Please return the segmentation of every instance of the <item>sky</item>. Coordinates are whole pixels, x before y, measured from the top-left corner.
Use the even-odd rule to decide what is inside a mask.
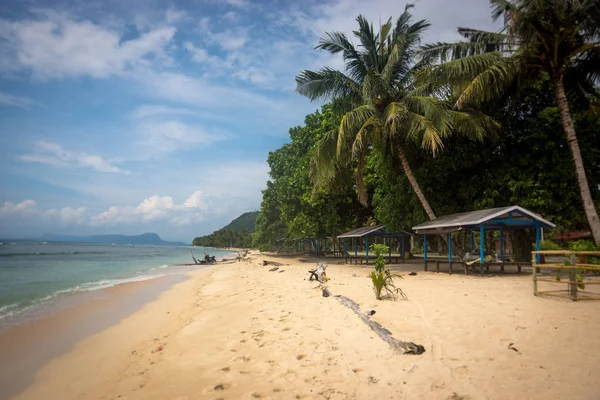
[[[289,1],[213,0],[162,1],[152,0],[66,0],[62,1],[4,0],[0,6],[0,238],[32,238],[45,233],[84,234],[121,233],[125,234],[158,233],[163,239],[190,242],[195,236],[208,234],[245,212],[259,209],[269,170],[267,155],[289,141],[288,128],[303,124],[304,116],[321,107],[296,93],[294,77],[302,70],[328,66],[343,70],[343,60],[313,49],[324,32],[339,31],[351,34],[360,13],[376,24],[401,14],[406,3],[398,0]],[[493,29],[488,0],[419,0],[413,10],[414,17],[433,23],[422,42],[457,41],[456,26]]]

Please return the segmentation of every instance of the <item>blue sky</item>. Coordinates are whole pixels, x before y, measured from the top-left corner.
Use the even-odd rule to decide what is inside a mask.
[[[195,236],[212,232],[243,212],[258,209],[268,175],[267,154],[288,141],[288,128],[301,124],[305,115],[320,107],[295,93],[294,76],[303,69],[317,69],[325,65],[342,68],[341,60],[313,49],[325,31],[353,31],[357,14],[364,14],[374,23],[402,13],[405,3],[393,0],[297,1],[203,0],[173,1],[134,0],[84,1],[4,1],[0,7],[0,237],[30,237],[47,232],[76,234],[156,232],[165,239],[190,241]],[[424,42],[457,40],[456,26],[493,29],[486,0],[420,0],[414,10],[415,18],[426,18],[432,23]]]

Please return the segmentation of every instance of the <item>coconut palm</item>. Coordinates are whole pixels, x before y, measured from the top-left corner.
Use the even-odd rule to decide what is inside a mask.
[[[353,32],[360,44],[356,47],[343,32],[326,33],[321,39],[317,48],[335,54],[342,54],[346,67],[344,72],[327,67],[317,71],[303,70],[296,78],[298,92],[312,100],[321,99],[334,100],[334,107],[341,105],[345,110],[338,129],[331,131],[320,141],[313,158],[312,176],[318,186],[328,186],[339,176],[339,172],[356,163],[356,187],[360,202],[366,206],[368,199],[363,180],[363,175],[368,151],[390,149],[398,156],[408,180],[430,219],[434,219],[435,215],[420,186],[409,164],[406,149],[407,142],[412,141],[434,154],[443,149],[443,140],[455,131],[482,138],[491,120],[484,118],[472,118],[472,113],[467,110],[452,110],[451,105],[443,96],[429,96],[428,86],[419,87],[415,85],[414,75],[427,63],[414,63],[414,57],[422,34],[430,25],[425,19],[412,23],[409,5],[393,25],[391,17],[376,33],[364,16],[357,17],[358,30]]]
[[[563,129],[574,162],[576,177],[586,216],[595,242],[600,246],[600,222],[591,194],[566,94],[568,90],[587,96],[594,95],[600,72],[600,0],[491,0],[493,21],[504,17],[503,29],[498,32],[489,32],[459,27],[458,32],[467,40],[457,43],[439,43],[423,46],[420,53],[424,60],[437,60],[441,63],[423,70],[419,79],[434,86],[453,91],[457,99],[454,108],[459,109],[465,105],[474,106],[520,88],[539,79],[551,79]]]

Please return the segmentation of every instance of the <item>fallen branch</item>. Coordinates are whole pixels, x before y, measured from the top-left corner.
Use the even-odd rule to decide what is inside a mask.
[[[391,332],[384,328],[382,325],[375,321],[370,320],[368,315],[360,311],[359,305],[352,300],[344,296],[338,295],[334,297],[343,305],[349,308],[383,340],[391,346],[394,351],[400,352],[403,354],[421,354],[426,351],[423,346],[410,342],[406,342],[396,339],[391,336]]]
[[[195,264],[199,264],[199,262],[194,256],[191,250],[189,250],[191,255],[193,259]]]

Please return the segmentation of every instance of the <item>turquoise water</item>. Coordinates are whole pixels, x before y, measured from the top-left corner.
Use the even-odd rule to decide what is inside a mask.
[[[0,245],[0,327],[16,319],[21,315],[29,313],[59,297],[78,292],[102,289],[122,283],[146,280],[170,274],[187,272],[200,266],[183,266],[192,262],[189,250],[193,251],[196,258],[204,258],[204,251],[220,260],[232,252],[209,248],[195,248],[183,246],[109,245],[105,244],[2,241]]]

